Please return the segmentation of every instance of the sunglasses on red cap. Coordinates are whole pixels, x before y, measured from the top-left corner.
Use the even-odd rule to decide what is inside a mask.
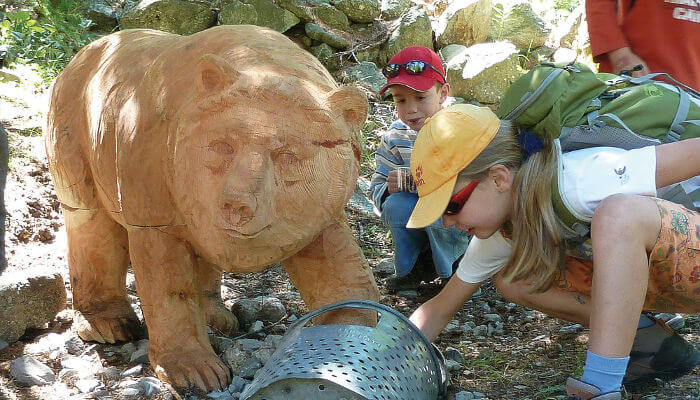
[[[478,180],[474,180],[468,185],[453,196],[451,197],[447,207],[444,212],[444,215],[454,215],[460,212],[463,207],[480,181]]]
[[[446,81],[445,75],[432,65],[426,62],[418,60],[412,60],[404,64],[392,63],[386,65],[382,70],[383,75],[387,78],[397,77],[402,67],[408,75],[420,75],[426,71],[430,68],[436,72]]]

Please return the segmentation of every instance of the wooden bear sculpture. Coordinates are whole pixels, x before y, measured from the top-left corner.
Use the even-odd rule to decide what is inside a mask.
[[[109,343],[138,338],[140,326],[125,293],[125,273],[131,263],[149,336],[149,358],[159,377],[181,388],[192,385],[208,391],[225,387],[231,378],[229,370],[213,351],[206,332],[207,323],[224,332],[237,328],[237,320],[221,303],[219,284],[222,270],[239,273],[258,271],[280,260],[310,310],[346,298],[379,299],[373,275],[347,223],[344,207],[355,187],[362,148],[360,131],[367,114],[367,98],[355,87],[338,87],[320,63],[281,34],[268,29],[251,26],[219,26],[187,37],[151,30],[126,30],[99,39],[80,51],[52,85],[46,133],[49,166],[65,218],[68,240],[70,277],[75,307],[81,317],[78,332],[83,339]],[[319,322],[372,324],[376,315],[347,310]]]

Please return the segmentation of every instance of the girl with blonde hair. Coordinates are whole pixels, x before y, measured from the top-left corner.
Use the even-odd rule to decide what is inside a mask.
[[[690,372],[700,361],[700,352],[659,321],[639,317],[641,310],[696,313],[700,308],[700,213],[655,197],[656,189],[700,175],[700,138],[631,150],[606,147],[591,148],[560,154],[557,141],[546,143],[527,131],[519,131],[508,121],[500,121],[489,109],[468,105],[457,105],[443,109],[428,121],[416,139],[410,165],[420,197],[406,227],[423,227],[442,217],[445,225],[459,228],[474,236],[455,275],[438,295],[421,306],[409,317],[432,341],[485,280],[492,277],[500,289],[527,288],[526,304],[543,312],[590,326],[589,349],[582,378],[567,380],[569,399],[621,399],[620,388],[624,376],[628,382],[639,383],[653,378],[672,379]],[[552,191],[559,190],[563,199],[579,212],[592,218],[590,233],[582,240],[562,224],[553,208]],[[629,359],[633,345],[646,355]],[[634,368],[652,368],[643,374]]]

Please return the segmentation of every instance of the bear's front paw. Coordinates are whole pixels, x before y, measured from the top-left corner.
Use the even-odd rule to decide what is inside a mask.
[[[136,340],[144,337],[145,329],[127,301],[110,301],[108,302],[97,302],[90,305],[89,309],[81,310],[77,310],[74,318],[73,325],[79,337],[86,341],[94,341],[102,343],[113,343],[121,341],[127,341]]]
[[[200,351],[189,351],[163,356],[154,362],[156,374],[160,380],[167,382],[178,388],[187,388],[193,386],[201,390],[208,392],[215,390],[221,390],[227,387],[231,379],[231,374],[229,369],[222,360],[217,357],[212,351],[202,350]]]

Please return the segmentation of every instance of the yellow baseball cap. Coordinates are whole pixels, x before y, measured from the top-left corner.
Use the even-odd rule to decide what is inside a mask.
[[[440,218],[449,203],[459,172],[472,162],[491,141],[500,127],[500,119],[488,108],[465,104],[457,104],[441,110],[428,119],[420,131],[414,144],[410,161],[411,172],[416,183],[419,199],[406,226],[408,228],[419,228],[427,226]]]

